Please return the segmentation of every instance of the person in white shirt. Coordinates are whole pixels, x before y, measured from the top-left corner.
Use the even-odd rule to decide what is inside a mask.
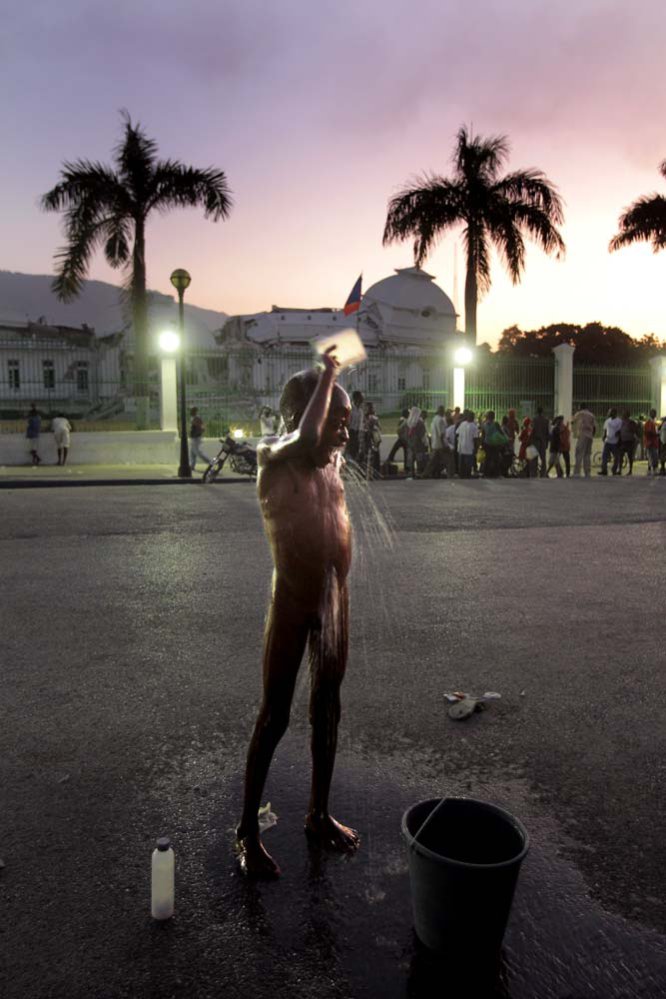
[[[475,414],[470,410],[466,410],[458,427],[457,437],[458,441],[459,467],[460,478],[470,478],[474,465],[474,460],[475,442],[478,438],[480,434],[479,428],[475,421]]]
[[[444,437],[447,427],[444,406],[439,406],[435,415],[432,420],[430,429],[431,443],[431,453],[425,475],[427,477],[440,478],[444,465],[444,459],[445,441]]]
[[[622,426],[622,419],[617,416],[617,409],[613,408],[609,410],[608,417],[604,423],[603,436],[602,469],[598,474],[606,476],[608,474],[607,469],[607,465],[612,455],[613,458],[613,474],[618,474],[620,470],[619,467],[620,454],[619,441],[620,430]]]
[[[66,463],[70,442],[71,425],[65,416],[60,412],[51,422],[51,429],[54,435],[58,457],[57,465],[60,466]]]
[[[449,412],[447,419],[447,425],[444,437],[444,461],[446,474],[449,479],[454,478],[456,470],[456,439],[457,427],[453,415]]]

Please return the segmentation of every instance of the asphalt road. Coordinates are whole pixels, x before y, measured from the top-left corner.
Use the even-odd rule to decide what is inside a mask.
[[[306,672],[299,679],[290,731],[278,751],[265,793],[280,821],[265,837],[285,873],[279,884],[250,886],[236,870],[232,846],[246,748],[259,696],[259,662],[270,567],[252,485],[2,490],[0,527],[2,595],[0,734],[0,901],[0,991],[5,999],[207,999],[211,997],[390,997],[470,994],[452,983],[453,968],[429,961],[414,942],[401,814],[414,801],[445,794],[465,793],[505,805],[527,825],[533,843],[522,872],[505,947],[504,993],[515,999],[655,999],[666,994],[666,908],[663,841],[666,818],[663,623],[666,480],[395,482],[349,487],[356,537],[350,663],[344,686],[340,748],[333,790],[334,815],[361,830],[363,847],[352,861],[309,851],[301,831],[309,780]],[[158,835],[171,835],[177,856],[177,914],[169,924],[154,924],[149,917],[150,851]],[[458,690],[500,692],[503,698],[466,722],[450,721],[443,694]]]

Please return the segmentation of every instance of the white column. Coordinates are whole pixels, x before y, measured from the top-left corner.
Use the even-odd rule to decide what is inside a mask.
[[[172,356],[163,356],[161,360],[160,379],[160,426],[163,431],[169,431],[178,432],[176,358]]]
[[[453,367],[453,408],[459,407],[462,412],[465,408],[465,367]]]
[[[563,343],[552,349],[555,359],[554,388],[554,411],[553,416],[562,415],[566,423],[570,424],[572,416],[573,394],[573,359],[575,348],[569,344]]]
[[[652,371],[652,393],[651,391],[652,404],[657,410],[657,417],[660,418],[666,415],[666,358],[659,356],[650,360]]]

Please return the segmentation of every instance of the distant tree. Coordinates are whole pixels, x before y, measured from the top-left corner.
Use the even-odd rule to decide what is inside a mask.
[[[610,241],[609,250],[613,252],[625,246],[642,241],[651,242],[654,253],[666,247],[666,197],[655,193],[648,196],[643,196],[638,199],[623,212],[619,219],[619,225],[620,231]],[[659,166],[660,173],[666,178],[666,159]]]
[[[436,175],[423,175],[414,186],[406,187],[390,200],[383,238],[384,245],[413,237],[415,264],[420,266],[436,243],[448,229],[462,224],[467,262],[465,288],[465,330],[476,337],[478,297],[490,288],[490,249],[493,244],[502,257],[514,284],[519,283],[525,264],[525,234],[533,239],[548,253],[564,253],[564,243],[556,227],[563,221],[561,200],[555,188],[541,171],[530,169],[500,176],[500,172],[510,152],[506,136],[485,139],[470,136],[464,127],[459,130],[453,160],[455,168],[453,178],[449,179]]]
[[[552,349],[562,343],[569,343],[576,348],[575,360],[579,362],[604,365],[645,363],[658,352],[666,349],[666,344],[650,333],[639,340],[632,337],[617,327],[607,327],[597,321],[581,327],[573,324],[554,324],[535,330],[523,331],[515,325],[503,331],[498,346],[498,353],[536,357],[551,356]]]
[[[41,206],[46,211],[61,211],[65,213],[64,229],[68,244],[55,255],[58,262],[53,288],[60,301],[70,301],[80,293],[94,251],[102,246],[107,262],[114,268],[125,268],[127,273],[126,287],[131,304],[135,344],[134,375],[136,395],[147,396],[148,308],[146,286],[145,230],[148,217],[153,212],[163,213],[177,207],[203,207],[205,216],[216,221],[228,217],[232,201],[225,174],[215,168],[201,169],[189,167],[176,160],[157,160],[157,142],[147,137],[139,123],[133,125],[128,112],[121,112],[124,124],[123,137],[114,151],[115,171],[97,162],[82,160],[63,163],[60,182],[42,197]]]

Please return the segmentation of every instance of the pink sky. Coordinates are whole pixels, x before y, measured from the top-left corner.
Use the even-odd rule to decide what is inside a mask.
[[[479,339],[495,342],[505,326],[534,327],[558,321],[608,323],[637,336],[650,332],[666,339],[666,253],[654,256],[646,245],[607,253],[620,211],[639,195],[666,189],[657,167],[666,157],[666,73],[666,10],[661,0],[646,0],[640,5],[594,0],[555,5],[533,0],[423,2],[280,2],[193,0],[185,7],[170,0],[122,0],[111,6],[86,0],[36,1],[4,13],[2,138],[3,238],[0,245],[0,270],[51,273],[54,250],[63,243],[58,218],[40,213],[36,199],[57,181],[62,160],[83,157],[109,162],[121,128],[118,110],[125,106],[158,142],[161,155],[201,167],[215,165],[226,172],[236,205],[228,222],[213,224],[193,210],[154,219],[148,230],[148,285],[168,293],[170,270],[183,265],[193,274],[189,302],[230,313],[266,310],[273,304],[301,307],[341,306],[360,270],[367,285],[412,262],[410,244],[383,249],[381,239],[388,198],[412,176],[426,170],[447,175],[456,131],[464,122],[481,135],[505,133],[513,144],[508,169],[538,167],[557,185],[565,202],[567,257],[561,263],[531,249],[522,283],[513,288],[496,260],[492,288],[479,307]],[[446,236],[424,265],[452,298],[455,235]],[[117,282],[118,276],[96,256],[89,276]],[[464,257],[458,250],[459,302],[463,299]]]

